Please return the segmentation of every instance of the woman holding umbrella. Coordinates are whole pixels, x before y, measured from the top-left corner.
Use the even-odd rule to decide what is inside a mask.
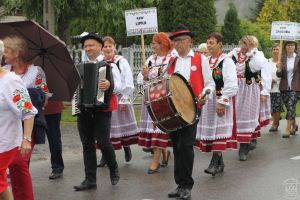
[[[35,108],[33,107],[27,91],[25,86],[21,79],[14,74],[6,70],[0,65],[0,114],[1,112],[0,121],[1,124],[0,129],[0,199],[7,200],[11,200],[12,198],[8,188],[8,184],[6,178],[6,171],[8,167],[14,160],[15,156],[20,155],[25,155],[31,150],[31,146],[29,141],[28,141],[31,136],[34,119],[34,116],[37,112]],[[4,51],[4,46],[2,41],[0,39],[0,59],[1,61]],[[24,127],[22,131],[22,119],[24,123]],[[17,148],[20,147],[20,150]]]
[[[53,94],[49,93],[44,72],[41,67],[35,66],[26,62],[25,58],[27,47],[25,40],[18,36],[6,36],[3,41],[5,47],[4,56],[4,60],[7,65],[3,66],[8,71],[13,72],[22,79],[25,84],[26,88],[39,88],[46,97],[45,103],[46,105],[47,99]],[[20,152],[18,151],[13,162],[9,167],[12,186],[13,196],[14,194],[14,200],[24,200],[22,199],[30,200],[34,199],[33,195],[32,184],[31,176],[29,170],[29,165],[28,165],[34,145],[40,141],[36,141],[36,137],[35,133],[32,133],[33,138],[27,136],[26,140],[31,143],[31,151],[27,153],[23,158]]]

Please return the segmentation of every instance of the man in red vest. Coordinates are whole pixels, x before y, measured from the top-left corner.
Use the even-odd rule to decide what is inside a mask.
[[[202,104],[206,101],[203,95],[207,90],[214,91],[215,85],[210,70],[208,61],[206,57],[198,53],[196,53],[191,49],[194,38],[194,34],[187,29],[184,25],[179,25],[172,34],[171,38],[174,43],[174,46],[176,50],[175,55],[175,59],[169,68],[167,73],[171,74],[175,72],[181,74],[190,84],[196,97],[200,99]],[[191,192],[194,182],[192,175],[194,160],[194,151],[193,147],[196,139],[197,124],[198,120],[193,124],[185,127],[176,131],[171,132],[170,135],[173,145],[174,161],[174,173],[175,181],[178,186],[174,191],[168,194],[168,198],[178,198],[185,200],[191,198]],[[198,108],[200,114],[201,107],[199,103]]]

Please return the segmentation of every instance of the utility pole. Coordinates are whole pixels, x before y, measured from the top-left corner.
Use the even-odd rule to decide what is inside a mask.
[[[55,13],[54,9],[53,0],[43,0],[43,23],[46,29],[50,32],[54,34],[55,34]]]

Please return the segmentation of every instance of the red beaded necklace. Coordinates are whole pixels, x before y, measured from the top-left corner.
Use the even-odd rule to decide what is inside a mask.
[[[241,58],[242,54],[241,52],[238,52],[238,55],[237,62],[240,64],[244,63],[248,58],[246,55],[243,59]]]
[[[216,63],[217,64],[219,59],[222,54],[222,51],[220,51],[220,52],[214,63],[212,61],[212,55],[209,59],[209,64],[212,65],[210,68],[213,69],[216,67]]]

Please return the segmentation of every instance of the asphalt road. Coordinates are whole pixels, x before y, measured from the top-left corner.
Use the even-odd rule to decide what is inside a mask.
[[[226,165],[224,174],[214,177],[208,175],[203,172],[210,162],[211,154],[204,154],[195,148],[195,161],[193,175],[195,183],[192,193],[192,200],[284,200],[282,199],[292,200],[299,199],[300,192],[299,188],[300,174],[300,134],[284,140],[280,135],[284,128],[286,120],[282,120],[280,129],[278,133],[268,133],[268,128],[263,129],[263,135],[258,144],[257,149],[250,153],[249,161],[244,162],[238,161],[238,151],[229,151],[224,154],[224,160]],[[98,186],[97,190],[78,192],[73,191],[73,186],[78,184],[84,179],[84,169],[82,155],[82,150],[77,130],[75,124],[63,124],[62,128],[63,136],[65,169],[63,178],[56,180],[49,180],[48,177],[51,172],[48,145],[39,145],[34,152],[30,166],[33,180],[34,190],[36,200],[126,200],[167,200],[167,193],[176,187],[173,178],[173,155],[171,157],[168,168],[160,168],[160,173],[156,174],[148,175],[147,170],[151,161],[151,155],[143,152],[139,146],[133,146],[133,160],[129,163],[124,163],[124,151],[117,151],[117,159],[119,164],[121,176],[120,182],[115,186],[110,185],[109,173],[107,168],[99,168],[97,174],[98,178],[97,182]],[[300,119],[297,119],[299,125]]]

